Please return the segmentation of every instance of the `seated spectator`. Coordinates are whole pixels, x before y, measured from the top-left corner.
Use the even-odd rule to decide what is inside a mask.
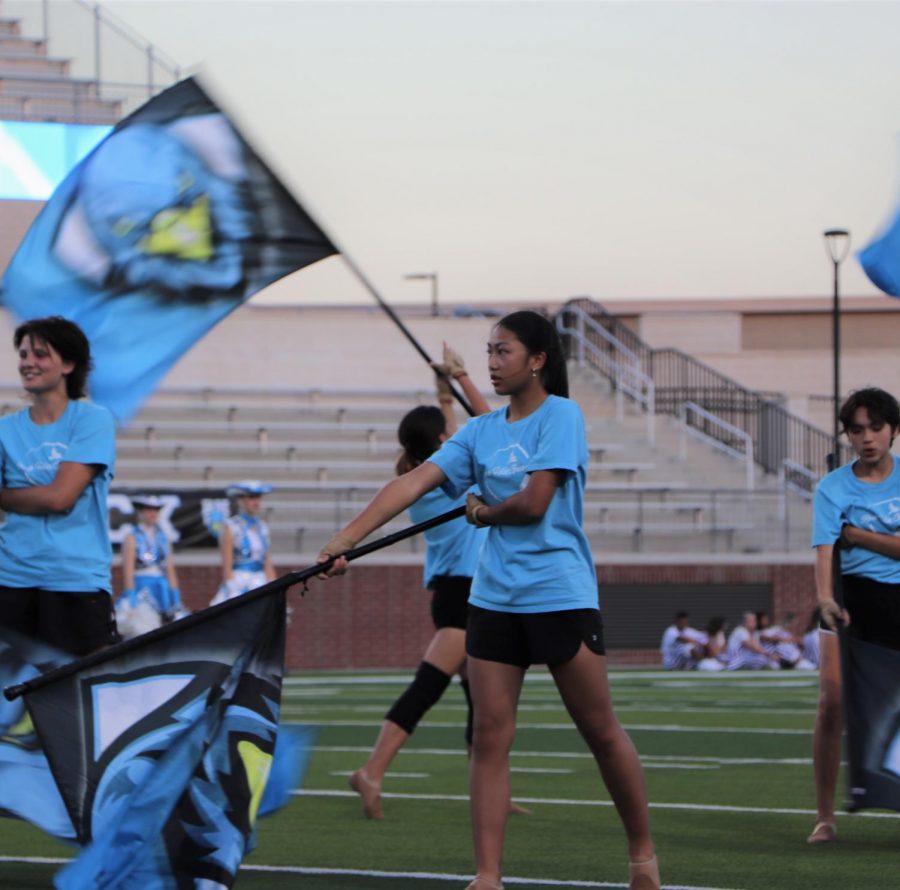
[[[779,669],[780,663],[777,656],[768,654],[759,641],[757,633],[757,618],[755,612],[745,612],[741,624],[734,629],[728,637],[727,652],[727,670],[740,670]]]
[[[689,614],[685,611],[676,612],[674,623],[665,630],[660,645],[663,667],[667,670],[676,670],[695,669],[703,655],[703,648],[706,642],[705,634],[689,626]]]
[[[725,619],[718,616],[710,619],[705,632],[706,642],[703,652],[703,656],[697,666],[699,671],[725,671],[727,663],[725,627]]]
[[[803,656],[813,667],[817,669],[820,663],[819,632],[820,630],[821,614],[819,608],[817,606],[812,612],[802,640]]]
[[[769,612],[757,612],[757,627],[758,639],[766,653],[777,658],[782,668],[792,668],[804,670],[814,669],[814,665],[804,658],[799,645],[800,641],[797,637],[780,625],[773,625]]]

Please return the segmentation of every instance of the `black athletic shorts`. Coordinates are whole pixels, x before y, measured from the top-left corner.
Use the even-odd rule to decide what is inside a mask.
[[[81,593],[51,591],[35,588],[18,588],[0,587],[0,626],[5,626],[22,635],[36,639],[56,648],[75,655],[84,655],[120,640],[116,625],[112,597],[106,591],[93,591]]]
[[[537,613],[515,613],[487,610],[470,604],[466,638],[466,654],[480,659],[525,667],[535,664],[559,665],[575,656],[582,643],[599,656],[605,654],[602,616],[598,609],[582,609]]]
[[[842,586],[844,605],[850,616],[850,623],[847,629],[849,635],[867,642],[895,649],[900,649],[900,584],[886,584],[860,575],[842,575]]]
[[[432,579],[431,617],[436,629],[448,628],[466,629],[467,620],[468,600],[472,581],[472,577],[458,576],[437,576]]]

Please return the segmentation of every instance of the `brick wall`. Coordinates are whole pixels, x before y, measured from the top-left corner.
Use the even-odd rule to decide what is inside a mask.
[[[421,588],[421,567],[417,565],[355,565],[347,575],[324,582],[313,578],[307,594],[301,597],[296,586],[288,597],[293,610],[288,636],[287,663],[290,670],[321,669],[409,668],[418,664],[432,633],[428,594]],[[625,585],[705,584],[766,585],[771,589],[770,608],[776,621],[784,623],[790,614],[796,615],[792,628],[800,630],[815,602],[812,565],[751,564],[717,565],[608,565],[597,568],[602,583]],[[219,577],[218,566],[179,564],[179,575],[185,604],[192,609],[203,608],[215,592]],[[658,664],[658,652],[654,649],[610,650],[610,663],[622,665]],[[653,616],[664,627],[670,615]],[[279,573],[296,567],[278,566]],[[115,577],[116,589],[121,589],[119,577]]]

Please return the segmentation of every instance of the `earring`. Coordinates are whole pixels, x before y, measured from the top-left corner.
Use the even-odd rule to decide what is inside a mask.
[[[537,376],[537,372],[536,368],[532,367],[531,371],[531,375],[532,377],[536,377]]]

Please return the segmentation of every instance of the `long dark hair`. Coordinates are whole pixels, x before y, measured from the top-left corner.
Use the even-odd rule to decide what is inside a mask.
[[[85,396],[87,378],[92,366],[89,341],[78,325],[60,316],[51,316],[25,321],[15,329],[13,341],[17,350],[26,336],[49,344],[65,362],[73,363],[73,370],[65,376],[68,399],[78,399]]]
[[[441,410],[434,406],[418,406],[407,413],[401,421],[397,433],[403,452],[397,460],[396,469],[398,475],[404,474],[427,460],[441,445],[441,437],[446,431],[446,420]]]
[[[530,310],[521,310],[509,314],[500,319],[496,326],[510,331],[523,344],[530,355],[542,352],[546,354],[546,361],[540,372],[542,385],[549,394],[568,398],[569,392],[567,370],[561,342],[554,325],[545,316]]]

